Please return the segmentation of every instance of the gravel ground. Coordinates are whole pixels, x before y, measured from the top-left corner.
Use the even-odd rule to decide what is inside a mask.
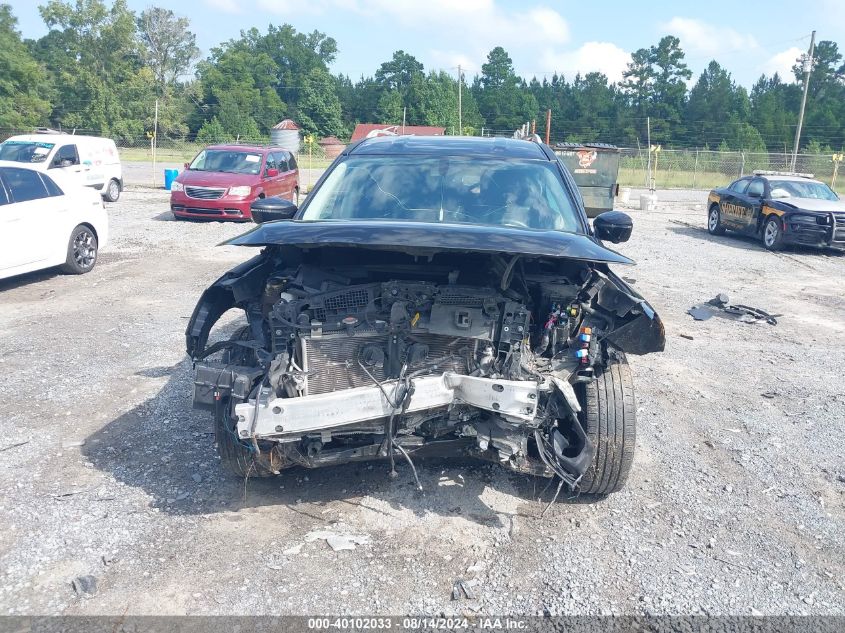
[[[666,192],[656,212],[633,211],[635,235],[618,249],[638,260],[638,266],[619,270],[660,312],[668,329],[665,353],[631,359],[638,390],[638,455],[626,490],[596,503],[565,499],[539,517],[550,494],[543,483],[487,465],[432,460],[420,466],[425,493],[416,493],[406,467],[390,482],[384,464],[353,465],[245,482],[225,476],[215,455],[209,415],[190,409],[191,367],[184,354],[184,326],[202,289],[250,253],[215,244],[246,229],[245,225],[172,222],[164,192],[131,189],[110,209],[113,239],[93,272],[78,278],[43,272],[0,282],[0,365],[7,413],[0,457],[0,612],[10,614],[302,614],[326,613],[529,614],[845,614],[845,469],[841,439],[845,433],[845,256],[809,251],[770,254],[749,238],[710,238],[704,230],[704,192]],[[783,315],[775,327],[718,319],[695,323],[684,311],[718,293]],[[325,540],[327,533],[351,535],[355,549],[334,551]],[[465,579],[473,597],[451,600],[454,580]],[[86,575],[88,594],[70,582]]]

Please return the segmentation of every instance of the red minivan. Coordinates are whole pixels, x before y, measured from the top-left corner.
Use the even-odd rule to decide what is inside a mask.
[[[171,185],[171,210],[176,218],[191,218],[246,221],[251,219],[250,204],[258,198],[275,197],[288,199],[298,203],[299,189],[299,173],[295,158],[290,152],[279,147],[269,147],[253,145],[231,144],[209,146],[201,151],[190,163],[186,163],[184,170]]]

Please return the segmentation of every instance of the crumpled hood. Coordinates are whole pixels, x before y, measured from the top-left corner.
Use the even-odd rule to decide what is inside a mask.
[[[548,230],[538,230],[509,227],[388,221],[352,221],[324,220],[314,221],[282,220],[261,224],[248,232],[222,243],[226,245],[260,246],[277,245],[304,247],[337,246],[367,248],[403,252],[414,255],[446,251],[469,252],[484,252],[573,259],[595,262],[622,264],[634,264],[633,260],[605,247],[596,239],[587,235]]]
[[[821,212],[845,212],[845,202],[841,201],[824,200],[813,198],[804,198],[791,197],[775,199],[775,201],[790,205],[802,210]]]

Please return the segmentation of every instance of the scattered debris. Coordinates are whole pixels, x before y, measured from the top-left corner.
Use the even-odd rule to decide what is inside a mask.
[[[204,480],[203,479],[202,475],[198,473],[193,473],[192,478],[196,483],[200,483]]]
[[[95,576],[91,575],[75,577],[71,582],[71,585],[75,593],[79,596],[92,596],[96,594],[97,590],[97,580]]]
[[[299,544],[285,549],[282,553],[286,555],[296,555],[300,553],[304,543]]]
[[[773,315],[761,309],[740,304],[730,305],[728,295],[721,293],[707,302],[692,307],[686,312],[698,321],[707,320],[714,316],[718,316],[735,320],[746,323],[756,323],[765,322],[771,325],[777,325],[776,317],[783,315]]]
[[[461,599],[464,597],[469,600],[475,600],[475,595],[471,588],[471,585],[466,581],[459,578],[454,581],[452,589],[451,600],[456,601]]]
[[[65,449],[84,446],[86,442],[83,440],[70,440],[62,442],[62,448]]]
[[[348,550],[354,550],[357,545],[362,545],[370,543],[370,537],[366,535],[342,534],[324,530],[317,530],[305,534],[305,542],[311,542],[315,540],[325,540],[331,549],[335,551]]]
[[[778,395],[777,392],[768,391],[762,393],[761,396],[768,399],[772,399],[776,397]]]
[[[680,337],[689,340],[694,340],[694,337],[691,335],[680,333],[682,334],[679,334]]]

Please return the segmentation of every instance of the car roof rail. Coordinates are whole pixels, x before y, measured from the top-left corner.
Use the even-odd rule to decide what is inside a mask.
[[[758,176],[785,176],[800,177],[804,178],[813,179],[815,174],[810,173],[806,173],[783,171],[761,170],[755,170],[753,173]]]

